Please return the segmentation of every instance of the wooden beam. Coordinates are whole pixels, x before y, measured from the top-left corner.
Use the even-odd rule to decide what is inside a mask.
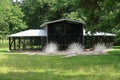
[[[11,37],[10,45],[11,47],[11,51],[12,49],[12,45],[14,41]]]

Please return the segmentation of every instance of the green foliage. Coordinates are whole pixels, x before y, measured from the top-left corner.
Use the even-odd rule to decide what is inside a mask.
[[[109,54],[115,56],[120,56],[120,49],[115,49],[108,51]],[[119,48],[118,46],[117,48]]]
[[[8,35],[9,34],[17,32],[26,28],[27,26],[26,27],[25,22],[24,23],[22,19],[24,15],[23,13],[22,13],[20,8],[18,7],[20,6],[14,5],[12,4],[10,0],[1,0],[0,7],[0,36],[4,38],[4,36]]]
[[[120,45],[120,24],[116,25],[112,30],[112,32],[116,34],[115,41],[115,45],[118,46]]]
[[[117,9],[116,7],[118,6],[117,3],[120,4],[114,0],[110,1],[108,0],[104,0],[100,1],[102,0],[96,0],[98,1],[94,0],[85,1],[87,0],[82,1],[82,0],[78,2],[80,5],[77,5],[82,8],[83,12],[83,14],[87,17],[86,24],[87,29],[93,31],[93,32],[98,31],[112,32],[111,29],[115,27],[114,26],[117,24],[114,24],[113,19],[115,18],[115,14]]]
[[[90,1],[86,0],[22,0],[24,1],[20,3],[16,2],[11,3],[12,0],[1,0],[0,7],[0,36],[6,35],[7,34],[14,33],[22,30],[26,28],[25,22],[27,25],[29,30],[30,29],[36,29],[41,28],[40,25],[47,21],[55,20],[57,19],[66,18],[81,21],[79,22],[85,23],[85,28],[88,32],[88,30],[94,33],[95,31],[99,31],[106,32],[114,33],[117,35],[116,38],[115,43],[119,45],[120,35],[120,21],[120,1],[118,0],[88,0]],[[18,7],[20,6],[21,8]],[[19,0],[15,0],[17,1]],[[22,9],[22,13],[21,11]]]
[[[27,28],[25,24],[25,21],[24,23],[22,19],[24,15],[23,14],[18,6],[13,6],[12,10],[11,8],[12,13],[11,11],[12,14],[8,17],[10,18],[9,21],[9,31],[10,33],[14,33],[25,29],[26,28]]]
[[[44,0],[24,0],[22,7],[22,10],[25,14],[24,19],[26,22],[29,28],[32,29],[39,28],[40,24],[42,24],[45,20],[46,22],[46,15],[48,11],[49,7],[49,6],[48,2],[44,2]]]
[[[90,31],[94,33],[96,31],[108,32],[117,34],[117,37],[115,41],[116,43],[117,44],[120,39],[119,37],[120,33],[119,33],[118,29],[120,25],[119,21],[120,19],[120,1],[118,0],[110,0],[112,1],[106,0],[72,0],[24,0],[23,4],[22,5],[22,10],[25,14],[24,20],[26,21],[29,28],[40,28],[39,26],[43,23],[47,21],[49,21],[64,18],[72,19],[77,20],[83,23],[85,23],[85,29]]]
[[[119,33],[118,29],[120,25],[119,21],[120,17],[120,1],[118,0],[110,0],[112,1],[106,0],[72,0],[24,0],[23,4],[22,5],[22,10],[25,14],[25,15],[24,19],[29,27],[30,28],[40,28],[40,25],[45,22],[48,21],[64,18],[72,19],[77,20],[83,23],[85,23],[85,26],[86,30],[92,31],[94,33],[96,31],[108,32],[117,34],[117,37],[115,41],[116,43],[117,44],[120,39],[119,36],[120,33]]]
[[[35,1],[31,0],[24,0],[22,7],[22,10],[25,14],[24,20],[26,21],[28,26],[30,27],[28,28],[40,28],[40,25],[47,21],[59,19],[63,18],[67,18],[64,16],[66,15],[70,12],[71,12],[75,10],[74,5],[76,4],[72,3],[75,1],[73,0],[69,0],[71,1],[65,0],[33,0]],[[74,7],[71,7],[72,6]]]
[[[111,48],[116,49],[120,49],[120,46],[114,46]]]
[[[8,48],[8,40],[0,40],[0,49],[7,48]]]
[[[120,2],[116,0],[109,1],[109,0],[90,0],[89,1],[85,0],[53,0],[49,1],[51,0],[24,0],[24,2],[22,6],[22,9],[25,14],[25,16],[24,18],[27,23],[27,26],[28,24],[30,28],[39,28],[39,27],[43,22],[57,19],[66,18],[77,20],[78,20],[86,24],[86,28],[94,32],[95,31],[101,31],[112,32],[111,29],[113,29],[117,24],[118,26],[119,22],[113,22],[117,19],[119,19],[119,12]]]

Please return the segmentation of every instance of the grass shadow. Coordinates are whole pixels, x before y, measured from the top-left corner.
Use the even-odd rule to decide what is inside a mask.
[[[0,50],[0,52],[3,52],[8,53],[10,51],[4,50]]]
[[[112,77],[109,75],[105,75],[103,74],[99,75],[95,74],[91,75],[92,74],[84,75],[78,75],[74,76],[73,74],[73,76],[69,76],[68,74],[68,76],[62,75],[54,74],[51,72],[42,72],[44,73],[40,72],[12,72],[8,73],[2,74],[0,72],[0,80],[119,80],[120,78],[119,76],[115,77],[117,76],[112,76]]]
[[[7,53],[9,53],[8,49],[2,49],[1,51],[0,49],[0,54]]]

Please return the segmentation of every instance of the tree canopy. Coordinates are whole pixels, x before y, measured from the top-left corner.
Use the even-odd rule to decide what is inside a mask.
[[[117,34],[117,39],[116,39],[117,41],[120,40],[119,36],[118,35],[120,35],[120,13],[120,1],[118,0],[22,0],[19,2],[20,0],[14,0],[14,2],[11,1],[13,0],[1,0],[0,7],[0,34],[7,34],[16,32],[26,28],[26,26],[27,24],[28,28],[26,29],[36,29],[41,28],[40,25],[47,21],[55,20],[65,18],[76,20],[77,20],[85,24],[85,28],[88,32],[89,30],[92,32],[98,31],[109,32]],[[26,24],[25,26],[25,22]]]
[[[94,32],[95,31],[104,31],[111,32],[111,28],[112,29],[117,25],[119,24],[118,19],[119,21],[120,9],[120,4],[119,0],[110,0],[112,1],[106,0],[73,0],[40,0],[24,0],[23,4],[22,5],[22,10],[25,14],[24,20],[26,21],[30,29],[31,28],[39,28],[40,25],[46,21],[54,20],[63,18],[67,18],[81,21],[81,22],[85,23],[86,28]]]
[[[3,36],[3,38],[7,35],[11,33],[14,33],[22,30],[28,27],[25,25],[25,22],[23,22],[23,19],[22,21],[24,14],[20,11],[22,10],[18,7],[20,6],[15,5],[14,6],[10,0],[1,0],[0,5],[0,37],[2,38]]]
[[[22,5],[22,10],[25,14],[24,20],[25,20],[29,28],[40,28],[40,25],[45,22],[48,21],[64,18],[73,19],[73,20],[77,20],[85,24],[85,29],[94,33],[94,32],[98,31],[109,32],[114,33],[118,35],[120,34],[119,28],[120,24],[119,22],[120,18],[120,1],[118,0],[24,0],[23,4]]]

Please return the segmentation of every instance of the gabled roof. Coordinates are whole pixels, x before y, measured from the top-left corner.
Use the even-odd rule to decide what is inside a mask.
[[[91,34],[91,32],[89,31],[86,33],[84,29],[83,34],[84,36],[88,36],[86,35],[91,36],[117,36],[115,34],[103,32],[98,32]]]
[[[12,34],[7,37],[36,37],[43,36],[47,36],[47,34],[46,30],[38,29],[28,29],[30,30],[23,31],[13,34]]]
[[[58,20],[57,20],[46,22],[41,25],[41,27],[43,27],[48,24],[57,23],[58,22],[65,21],[71,23],[80,24],[84,24],[80,22],[75,20],[65,19],[60,19]]]

